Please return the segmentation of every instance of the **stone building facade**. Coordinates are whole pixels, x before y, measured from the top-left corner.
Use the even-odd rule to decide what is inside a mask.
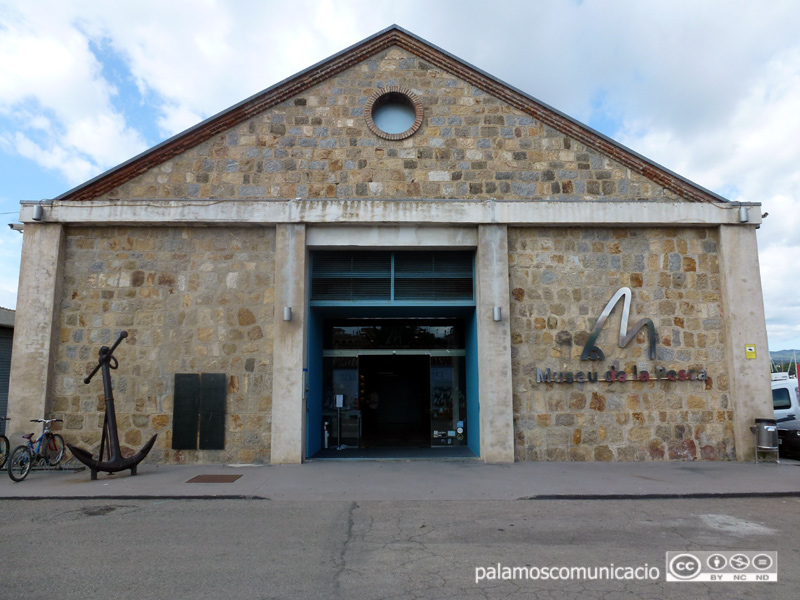
[[[99,444],[105,408],[101,385],[94,389],[98,395],[87,394],[86,367],[96,359],[98,346],[111,344],[117,331],[126,330],[131,334],[117,354],[123,365],[115,379],[115,398],[122,443],[139,449],[154,433],[165,439],[152,453],[153,460],[187,461],[186,451],[169,451],[173,410],[171,390],[175,373],[225,372],[228,377],[228,421],[226,450],[200,450],[192,459],[207,462],[262,462],[269,459],[270,437],[269,419],[272,389],[274,229],[105,227],[77,227],[67,230],[58,341],[56,348],[52,411],[64,419],[64,433],[89,447]]]
[[[754,232],[761,219],[756,205],[731,204],[399,28],[393,26],[202,123],[45,204],[23,202],[20,218],[25,227],[10,405],[17,424],[49,413],[64,419],[62,434],[70,442],[96,453],[104,415],[100,383],[82,384],[101,347],[128,330],[115,380],[120,438],[129,452],[157,433],[150,462],[297,463],[324,450],[337,390],[348,390],[347,377],[377,378],[397,353],[429,360],[396,364],[404,387],[427,386],[431,395],[412,411],[433,414],[433,395],[452,403],[436,414],[461,414],[426,442],[462,446],[488,463],[521,460],[742,460],[754,452],[748,428],[754,417],[770,415],[766,336]],[[212,448],[175,448],[175,374],[225,374],[224,445]],[[425,330],[445,325],[462,337],[457,346],[341,348],[326,345],[348,327],[373,327]],[[358,296],[360,281],[379,276],[351,265],[385,257],[392,298]],[[392,133],[377,121],[379,109],[395,104],[412,116],[408,131]],[[365,390],[344,399],[370,429]],[[469,257],[471,272],[456,276],[440,267],[456,255]],[[347,259],[350,268],[330,275],[324,265]],[[472,286],[464,293],[446,283],[459,278]],[[384,415],[376,447],[391,424]],[[761,350],[754,359],[744,346]],[[595,327],[606,310],[605,327]]]
[[[715,232],[703,228],[589,228],[515,229],[509,231],[512,338],[512,366],[514,375],[516,458],[539,460],[598,460],[735,459],[733,409],[725,368],[726,349],[723,330],[719,264]],[[709,378],[692,381],[632,381],[580,386],[539,381],[537,368],[561,372],[587,371],[580,358],[592,325],[615,290],[626,286],[635,294],[637,314],[652,317],[659,337],[655,362],[648,360],[646,333],[639,333],[636,345],[617,349],[609,326],[606,361],[597,377],[602,383],[610,366],[628,374],[649,369],[655,380],[653,365],[678,371],[705,370]]]

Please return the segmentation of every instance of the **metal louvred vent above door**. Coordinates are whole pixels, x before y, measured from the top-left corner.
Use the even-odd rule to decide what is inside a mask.
[[[311,300],[348,301],[367,301],[375,299],[385,300],[391,296],[391,257],[389,252],[347,252],[335,251],[331,252],[314,253]]]
[[[432,301],[471,300],[473,296],[473,262],[471,253],[439,251],[433,252],[395,252],[394,295],[395,300],[427,300]]]
[[[424,303],[474,303],[474,264],[472,252],[458,251],[321,251],[312,253],[311,304],[333,303],[338,304],[361,303],[367,304]]]

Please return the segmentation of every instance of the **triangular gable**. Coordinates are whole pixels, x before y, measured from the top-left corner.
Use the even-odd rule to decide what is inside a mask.
[[[153,168],[264,111],[302,93],[392,46],[396,46],[459,78],[559,132],[579,142],[682,198],[689,201],[708,202],[727,202],[723,198],[668,170],[553,108],[397,26],[394,25],[245,100],[59,196],[55,200],[90,200],[110,191]]]

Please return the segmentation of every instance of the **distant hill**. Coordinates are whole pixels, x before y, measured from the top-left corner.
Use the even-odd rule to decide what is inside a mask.
[[[791,361],[796,353],[800,358],[800,349],[796,350],[785,350],[770,352],[770,356],[773,361]]]

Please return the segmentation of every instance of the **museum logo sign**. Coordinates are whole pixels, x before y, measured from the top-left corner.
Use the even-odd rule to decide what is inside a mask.
[[[604,381],[610,383],[616,382],[661,380],[670,381],[705,381],[708,377],[705,369],[676,370],[656,365],[650,369],[639,370],[635,365],[630,373],[612,366],[607,370],[601,380],[598,370],[576,371],[557,371],[537,369],[537,382],[552,383],[578,383]],[[656,332],[652,319],[646,318],[640,320],[628,331],[628,325],[632,295],[630,288],[622,287],[615,293],[602,312],[590,334],[581,354],[581,361],[600,361],[605,359],[605,353],[595,344],[611,312],[622,299],[623,305],[619,334],[619,348],[625,348],[641,330],[646,329],[648,335],[649,351],[649,359],[653,362],[656,358]]]

